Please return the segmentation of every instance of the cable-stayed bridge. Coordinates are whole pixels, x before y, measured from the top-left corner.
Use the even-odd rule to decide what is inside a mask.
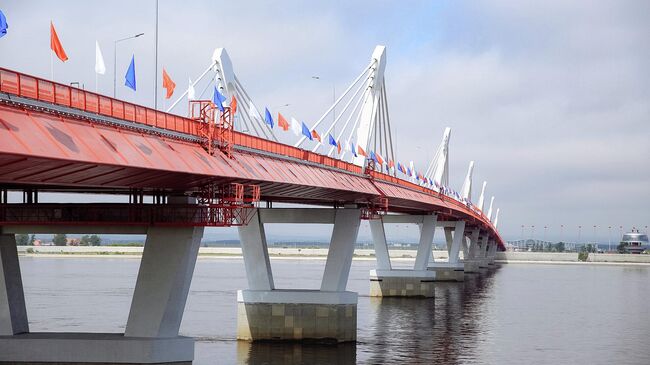
[[[446,128],[425,172],[396,160],[385,80],[386,48],[378,45],[367,64],[314,124],[274,114],[254,102],[237,76],[226,49],[217,49],[205,70],[192,81],[190,88],[164,112],[13,71],[0,68],[0,255],[3,270],[0,309],[0,361],[47,362],[165,362],[192,361],[193,340],[177,335],[204,227],[238,227],[249,288],[238,293],[238,338],[252,340],[285,339],[330,339],[336,341],[355,341],[357,294],[345,290],[360,222],[369,221],[377,258],[377,269],[370,273],[371,296],[433,296],[433,282],[439,280],[462,281],[465,275],[490,267],[496,251],[505,247],[497,229],[499,210],[493,210],[494,196],[486,208],[485,181],[474,205],[472,181],[474,162],[470,162],[465,180],[457,193],[449,183],[450,128]],[[148,237],[124,334],[56,334],[30,333],[29,329],[14,234],[23,233],[142,233]],[[334,224],[320,290],[285,290],[275,287],[264,230],[264,224]],[[386,224],[418,224],[421,233],[415,262],[410,269],[393,269],[386,242]],[[129,203],[39,203],[39,192],[95,193],[129,195]],[[435,229],[443,230],[449,251],[449,261],[434,262],[431,251]],[[181,103],[188,104],[188,116],[172,114]],[[12,192],[22,193],[22,202],[9,202]],[[75,351],[84,340],[94,343],[84,351]],[[204,97],[206,90],[214,89],[215,98]],[[278,142],[293,139],[295,143]]]

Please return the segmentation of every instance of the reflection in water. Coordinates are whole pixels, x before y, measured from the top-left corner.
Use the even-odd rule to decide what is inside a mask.
[[[426,299],[404,298],[370,298],[371,310],[374,317],[368,336],[372,341],[363,345],[369,348],[369,357],[362,362],[372,364],[395,363],[430,363],[453,364],[475,358],[471,350],[476,347],[472,344],[479,340],[481,316],[477,314],[482,303],[483,292],[489,289],[493,272],[478,275],[468,276],[466,283],[444,282],[435,283],[435,297]]]
[[[363,297],[359,301],[368,301],[367,326],[359,336],[358,344],[351,343],[332,346],[316,344],[303,344],[288,342],[258,342],[252,343],[240,341],[237,345],[237,363],[250,365],[271,364],[355,364],[359,359],[359,363],[376,364],[402,363],[415,364],[453,364],[471,362],[480,359],[480,354],[476,353],[477,344],[484,340],[485,301],[493,283],[494,270],[489,270],[480,274],[468,275],[465,283],[447,282],[435,283],[435,298]]]
[[[356,363],[356,343],[346,343],[335,345],[307,344],[284,342],[252,342],[238,341],[237,346],[237,364],[257,365],[313,364],[314,365],[336,364],[347,365]]]

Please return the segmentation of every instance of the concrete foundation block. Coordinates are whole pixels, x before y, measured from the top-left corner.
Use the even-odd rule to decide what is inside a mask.
[[[0,336],[0,364],[45,364],[49,363],[64,364],[168,364],[191,364],[194,357],[194,339],[180,336],[167,338],[156,338],[128,337],[118,333],[65,333],[44,332],[40,333],[27,333],[10,336]]]
[[[357,317],[357,294],[352,292],[329,292],[313,290],[272,290],[268,291],[240,290],[238,294],[237,334],[238,340],[255,341],[290,341],[339,342],[356,341]]]
[[[436,274],[435,281],[442,281],[463,282],[465,273],[464,267],[463,263],[450,264],[446,263],[436,263],[435,266],[428,267],[428,271],[434,271]]]
[[[475,260],[465,260],[467,261],[463,261],[464,268],[464,272],[467,273],[480,273],[480,270],[479,261]]]
[[[370,270],[370,297],[434,297],[434,282],[436,279],[436,273],[432,271],[422,270]]]

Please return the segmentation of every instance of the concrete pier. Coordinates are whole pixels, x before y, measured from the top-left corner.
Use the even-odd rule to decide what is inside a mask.
[[[427,269],[436,272],[436,281],[453,281],[460,282],[464,281],[464,265],[460,260],[460,253],[461,249],[464,244],[464,239],[465,221],[452,222],[444,223],[444,230],[448,253],[448,262],[431,260]]]
[[[246,268],[249,290],[238,290],[237,339],[252,341],[275,340],[333,342],[356,341],[357,293],[346,291],[347,282],[360,223],[360,210],[352,207],[343,209],[292,209],[288,208],[268,209],[258,209],[248,224],[238,228]],[[268,252],[264,228],[265,223],[326,223],[334,224],[326,263],[320,290],[288,290],[275,288]]]
[[[357,293],[345,291],[341,292],[328,292],[316,290],[275,290],[266,291],[239,290],[237,296],[238,305],[237,322],[237,339],[251,341],[260,340],[284,340],[295,341],[308,340],[322,342],[343,342],[356,340],[357,308]]]
[[[435,288],[434,283],[437,275],[435,271],[425,270],[370,270],[370,297],[434,297]]]
[[[74,227],[54,226],[48,227],[16,226],[0,228],[0,363],[42,364],[51,363],[61,364],[90,363],[138,364],[151,363],[190,364],[194,357],[194,339],[178,335],[203,231],[203,227],[148,227],[84,226]],[[29,330],[14,234],[27,232],[50,233],[146,233],[147,237],[126,327],[124,333],[34,333]]]
[[[465,264],[461,262],[456,263],[442,262],[436,262],[433,266],[428,267],[429,271],[435,272],[435,281],[445,281],[460,282],[464,281],[465,269]]]

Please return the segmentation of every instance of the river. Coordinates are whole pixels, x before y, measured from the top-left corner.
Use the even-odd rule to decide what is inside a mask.
[[[195,364],[519,364],[650,364],[650,266],[508,264],[485,274],[467,276],[465,283],[436,283],[435,299],[369,298],[368,272],[375,264],[371,261],[353,261],[347,290],[359,291],[358,314],[358,343],[335,346],[263,343],[255,344],[236,341],[236,290],[247,287],[243,261],[239,259],[200,258],[197,264],[181,329],[182,334],[197,338]],[[127,258],[20,257],[31,331],[123,332],[140,261]],[[324,267],[324,260],[271,260],[277,288],[318,288]]]

